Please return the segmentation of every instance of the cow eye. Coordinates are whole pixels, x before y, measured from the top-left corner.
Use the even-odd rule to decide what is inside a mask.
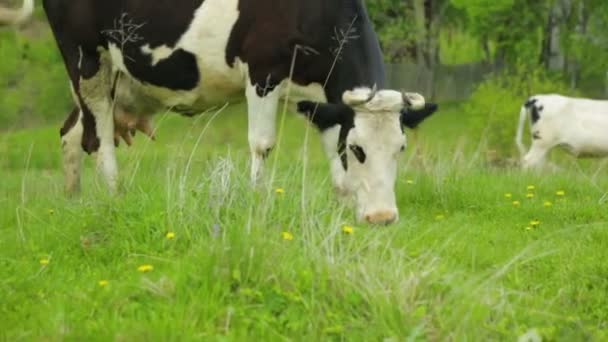
[[[350,147],[349,148],[353,153],[354,155],[360,163],[364,163],[366,159],[366,155],[362,147],[352,144],[348,146]]]
[[[405,145],[403,145],[400,147],[400,151],[403,152],[405,151]]]

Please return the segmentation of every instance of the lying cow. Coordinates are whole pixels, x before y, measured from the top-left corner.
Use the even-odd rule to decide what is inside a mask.
[[[351,111],[341,110],[328,115],[320,113],[318,118],[340,126],[333,149],[337,149],[341,142],[355,141],[365,151],[367,163],[356,171],[349,167],[336,187],[347,189],[357,197],[357,218],[373,223],[390,223],[398,218],[394,190],[394,175],[397,169],[397,157],[405,142],[401,122],[407,122],[407,108],[420,109],[425,105],[422,95],[386,89],[385,70],[377,37],[372,28],[363,0],[283,0],[278,7],[275,0],[178,0],[143,6],[139,0],[106,1],[84,0],[44,0],[43,5],[66,66],[80,110],[72,126],[67,126],[62,138],[64,153],[74,153],[75,158],[64,158],[71,164],[66,169],[80,168],[75,146],[81,145],[87,153],[98,152],[98,167],[112,192],[116,190],[118,178],[114,139],[115,132],[113,108],[139,116],[171,109],[178,112],[195,113],[245,96],[247,102],[251,159],[251,179],[254,184],[260,180],[265,160],[274,146],[276,138],[276,114],[279,101],[288,90],[306,92],[314,102],[349,107]],[[360,158],[360,148],[349,148],[344,151],[348,158]],[[76,190],[72,172],[66,172],[67,190]],[[332,163],[340,162],[344,153],[332,154]]]
[[[530,97],[521,109],[516,139],[516,143],[522,157],[522,167],[527,168],[539,168],[543,166],[549,152],[556,147],[561,147],[576,157],[601,157],[608,156],[608,101],[569,97],[553,94],[548,95],[537,95]],[[533,141],[530,150],[526,153],[523,141],[523,133],[525,122],[529,116],[531,132]]]

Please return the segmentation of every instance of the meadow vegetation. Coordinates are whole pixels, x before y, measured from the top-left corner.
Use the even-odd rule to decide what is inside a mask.
[[[533,329],[549,340],[603,340],[607,338],[608,256],[606,173],[598,163],[570,166],[563,174],[537,175],[488,166],[475,138],[466,135],[467,121],[460,106],[447,107],[410,138],[410,150],[403,156],[397,190],[401,221],[390,227],[355,226],[351,208],[333,195],[324,157],[314,130],[307,133],[305,121],[288,112],[273,180],[265,191],[251,192],[248,182],[244,108],[238,105],[212,119],[209,114],[194,121],[168,114],[161,122],[156,143],[139,136],[134,147],[119,149],[124,193],[116,198],[108,198],[102,183],[94,176],[92,158],[88,158],[82,197],[70,199],[63,196],[56,126],[4,133],[0,145],[2,155],[0,292],[0,333],[5,340],[110,339],[132,340],[155,339],[339,339],[490,340],[511,340]]]
[[[523,69],[510,77],[498,76],[481,84],[468,102],[440,103],[440,110],[416,131],[407,131],[409,147],[402,156],[396,191],[400,222],[388,227],[356,225],[351,204],[333,194],[328,165],[315,130],[296,114],[286,111],[279,145],[269,160],[268,185],[254,192],[249,185],[245,108],[239,103],[189,119],[163,112],[156,118],[157,142],[137,134],[134,147],[120,146],[121,195],[109,197],[102,180],[95,175],[93,157],[86,157],[82,194],[74,199],[64,196],[58,127],[70,108],[70,91],[54,44],[44,32],[36,39],[8,31],[0,32],[0,284],[0,339],[10,341],[33,340],[431,340],[513,340],[525,336],[551,341],[608,341],[608,178],[604,160],[575,160],[558,151],[553,157],[563,168],[559,173],[520,172],[508,158],[516,158],[513,140],[519,107],[528,89],[555,91],[567,89],[563,79]]]

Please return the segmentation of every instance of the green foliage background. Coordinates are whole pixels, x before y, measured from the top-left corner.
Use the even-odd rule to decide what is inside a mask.
[[[484,63],[501,65],[502,72],[490,77],[488,85],[481,85],[468,106],[471,114],[479,115],[478,122],[498,120],[485,116],[493,111],[477,99],[488,97],[488,86],[513,94],[511,107],[517,107],[524,97],[531,95],[515,84],[529,83],[528,71],[520,72],[514,70],[532,70],[536,80],[544,79],[545,86],[524,88],[528,91],[542,90],[596,97],[604,96],[608,66],[608,2],[599,0],[559,0],[570,5],[572,14],[561,26],[561,43],[570,62],[576,62],[580,79],[575,89],[570,86],[569,70],[548,70],[541,65],[542,47],[550,11],[558,0],[375,0],[366,2],[370,15],[381,40],[387,62],[415,62],[417,54],[423,54],[416,41],[429,38],[432,32],[419,32],[415,10],[417,4],[425,7],[426,17],[421,19],[428,25],[438,23],[437,37],[440,64]],[[0,128],[7,129],[37,125],[60,120],[70,108],[71,97],[62,62],[49,31],[43,11],[37,2],[35,28],[18,31],[8,28],[0,28]],[[577,30],[579,9],[588,15],[587,33],[583,34]],[[505,113],[501,118],[507,126],[513,118]],[[516,83],[512,75],[522,76]]]
[[[547,13],[554,0],[423,0],[441,14],[439,37],[439,64],[487,63],[503,65],[478,85],[470,98],[454,103],[438,100],[441,109],[415,132],[407,131],[408,148],[401,158],[396,190],[401,220],[391,227],[356,226],[350,204],[334,196],[320,139],[297,115],[286,113],[281,143],[268,161],[277,172],[267,191],[252,191],[248,177],[247,124],[244,105],[231,106],[214,120],[208,115],[189,120],[175,115],[158,116],[158,139],[153,143],[138,134],[134,147],[118,149],[122,195],[110,198],[102,181],[94,176],[94,158],[85,158],[83,195],[71,199],[63,195],[58,125],[72,105],[64,68],[39,7],[35,25],[22,31],[0,28],[0,339],[10,341],[51,340],[160,340],[451,341],[513,341],[528,333],[548,341],[608,341],[608,179],[602,162],[569,160],[560,174],[535,174],[487,163],[485,152],[493,149],[502,159],[513,155],[513,138],[520,106],[529,94],[545,92],[602,97],[607,63],[606,0],[572,0],[573,6],[586,5],[592,14],[587,35],[575,33],[575,21],[563,24],[562,39],[569,58],[580,66],[580,83],[571,88],[568,70],[547,70],[540,61]],[[367,0],[389,62],[413,63],[420,34],[414,22],[413,0]],[[153,265],[151,273],[138,272],[139,265]],[[354,225],[354,234],[344,234],[343,225]],[[283,240],[283,232],[289,232],[295,239]],[[274,193],[279,186],[285,194]]]

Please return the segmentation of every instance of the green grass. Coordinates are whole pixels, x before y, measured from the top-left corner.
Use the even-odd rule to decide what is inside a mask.
[[[119,148],[123,194],[112,199],[95,175],[92,158],[87,157],[82,196],[70,200],[63,195],[57,126],[0,134],[0,290],[0,337],[4,340],[365,340],[512,340],[533,329],[548,340],[573,341],[608,339],[608,180],[597,162],[565,163],[567,169],[557,174],[532,174],[486,166],[476,149],[480,138],[467,134],[467,119],[457,106],[448,105],[410,138],[410,146],[401,163],[397,189],[401,220],[397,225],[380,228],[354,224],[352,208],[332,195],[327,164],[317,136],[296,115],[287,114],[281,149],[270,158],[269,176],[275,166],[275,178],[268,188],[254,193],[248,185],[248,153],[245,116],[241,106],[232,107],[210,122],[211,114],[194,120],[171,115],[162,118],[156,143],[138,135],[134,148]],[[535,198],[525,199],[527,185],[535,185]],[[354,225],[354,234],[342,233],[342,225]],[[152,264],[152,272],[139,273],[138,266]],[[525,228],[536,219],[542,223],[530,231]],[[283,231],[294,235],[291,241],[282,239]],[[282,195],[273,192],[278,186],[286,190]],[[166,239],[167,232],[175,232],[175,239]],[[558,190],[566,191],[564,197],[555,196]]]

